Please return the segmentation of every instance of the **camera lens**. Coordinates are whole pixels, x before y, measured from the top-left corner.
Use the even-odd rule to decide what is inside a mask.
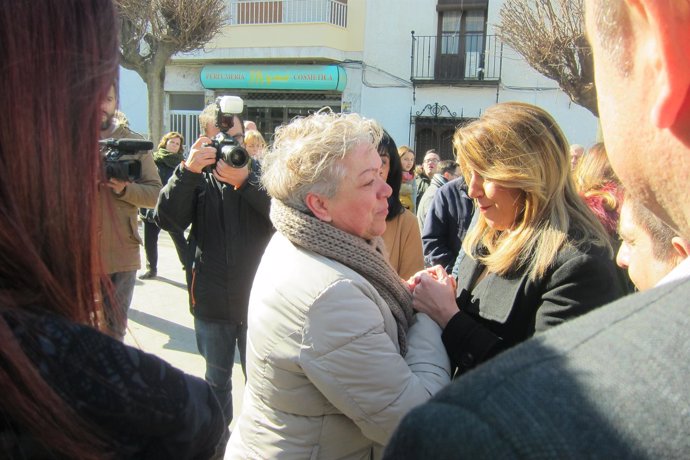
[[[249,159],[249,155],[245,149],[239,146],[229,146],[227,145],[222,148],[222,156],[225,162],[231,166],[237,168],[242,168],[248,163]]]

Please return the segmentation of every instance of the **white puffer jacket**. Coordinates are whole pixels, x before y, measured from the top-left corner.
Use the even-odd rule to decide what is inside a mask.
[[[249,305],[247,356],[248,381],[245,389],[242,411],[226,451],[225,459],[367,459],[377,457],[401,419],[410,409],[424,402],[450,381],[450,364],[441,340],[441,330],[429,317],[417,313],[415,322],[408,332],[408,354],[401,358],[397,341],[397,325],[384,300],[365,278],[342,264],[295,246],[280,234],[276,233],[267,247],[255,278]]]

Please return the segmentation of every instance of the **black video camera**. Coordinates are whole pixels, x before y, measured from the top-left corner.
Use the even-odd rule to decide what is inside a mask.
[[[242,113],[243,109],[243,101],[240,97],[234,96],[223,96],[216,99],[217,112],[216,125],[220,131],[207,146],[216,148],[216,162],[221,159],[229,165],[235,168],[243,168],[249,163],[250,157],[249,153],[227,132],[233,127],[235,115]],[[209,172],[213,169],[213,165],[205,167],[204,172]]]
[[[115,179],[126,182],[132,182],[138,180],[141,176],[141,161],[133,159],[123,159],[122,156],[126,155],[130,155],[143,150],[145,151],[153,149],[153,143],[149,141],[137,139],[116,139],[111,138],[99,141],[104,158],[104,166],[107,179]]]

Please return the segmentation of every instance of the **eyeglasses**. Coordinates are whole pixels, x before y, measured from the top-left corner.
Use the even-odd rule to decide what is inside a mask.
[[[439,163],[440,160],[436,159],[426,159],[425,158],[424,163],[429,164],[434,164]]]

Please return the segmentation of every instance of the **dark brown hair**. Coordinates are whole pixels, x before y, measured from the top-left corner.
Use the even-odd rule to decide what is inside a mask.
[[[21,311],[48,312],[78,323],[97,326],[98,306],[96,299],[100,299],[99,260],[95,229],[97,190],[102,168],[98,145],[101,114],[100,105],[117,75],[117,33],[113,6],[109,0],[45,0],[39,3],[26,0],[4,2],[0,12],[0,111],[3,115],[0,119],[0,257],[0,308],[21,315]],[[0,410],[22,429],[31,434],[49,450],[71,458],[102,458],[102,444],[96,434],[99,429],[90,427],[54,392],[22,350],[7,324],[0,315]]]

